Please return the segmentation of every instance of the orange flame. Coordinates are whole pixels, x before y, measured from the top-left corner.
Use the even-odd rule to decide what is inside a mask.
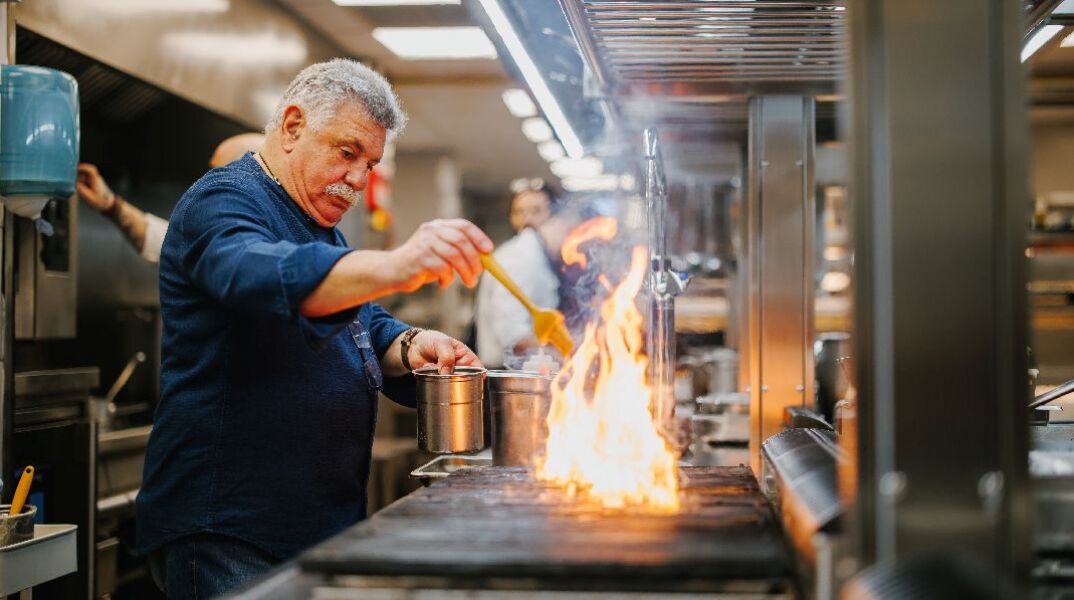
[[[568,492],[596,501],[606,508],[643,507],[654,511],[673,512],[679,508],[676,457],[653,421],[653,395],[647,376],[648,362],[644,355],[643,318],[634,301],[646,277],[648,256],[645,247],[635,247],[629,274],[602,303],[599,322],[587,325],[582,342],[552,386],[552,403],[548,419],[549,434],[544,455],[534,471],[537,477],[567,488]]]
[[[578,264],[583,268],[587,268],[588,262],[586,255],[580,251],[580,245],[595,239],[610,240],[617,234],[617,221],[610,217],[595,217],[584,222],[572,229],[562,247],[561,254],[566,265]]]

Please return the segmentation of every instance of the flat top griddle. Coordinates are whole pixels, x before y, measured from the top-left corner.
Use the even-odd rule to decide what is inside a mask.
[[[792,563],[778,524],[748,467],[685,467],[681,469],[683,508],[678,514],[670,515],[607,511],[566,497],[561,490],[536,481],[522,468],[480,467],[462,471],[414,493],[300,557],[299,562],[304,570],[333,575],[443,576],[481,578],[495,577],[590,580],[668,582],[699,578],[715,580],[791,579]]]

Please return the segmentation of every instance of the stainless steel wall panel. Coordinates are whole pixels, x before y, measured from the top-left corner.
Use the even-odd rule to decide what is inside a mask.
[[[782,430],[784,408],[792,406],[811,406],[813,398],[813,363],[811,350],[813,341],[813,227],[815,210],[813,187],[814,145],[814,102],[812,98],[797,96],[759,96],[751,100],[748,171],[747,247],[748,281],[745,303],[748,337],[743,354],[748,364],[745,371],[751,405],[751,462],[756,473],[761,469],[761,442]]]
[[[858,420],[845,438],[853,464],[841,480],[853,510],[853,553],[866,563],[899,563],[922,555],[944,555],[979,561],[997,578],[1017,572],[1027,557],[1026,468],[1025,324],[1023,271],[1024,213],[1028,210],[1024,164],[1025,112],[1019,56],[1023,23],[1017,2],[952,0],[939,12],[929,0],[878,0],[850,2],[853,67],[851,81],[852,182],[851,197],[855,231],[855,351]]]

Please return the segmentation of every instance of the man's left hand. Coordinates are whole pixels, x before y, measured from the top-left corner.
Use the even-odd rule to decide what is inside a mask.
[[[433,330],[423,330],[411,340],[408,357],[411,367],[418,369],[436,364],[440,374],[449,374],[457,366],[483,366],[474,352],[463,343],[441,332]],[[401,337],[394,341],[386,354],[382,366],[386,375],[395,376],[405,374],[406,370],[402,365],[401,354]]]

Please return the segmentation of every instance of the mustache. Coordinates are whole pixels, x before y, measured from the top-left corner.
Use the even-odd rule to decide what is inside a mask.
[[[352,208],[358,205],[362,199],[361,193],[350,186],[342,183],[334,183],[327,186],[324,191],[325,194],[335,196],[346,200]]]

